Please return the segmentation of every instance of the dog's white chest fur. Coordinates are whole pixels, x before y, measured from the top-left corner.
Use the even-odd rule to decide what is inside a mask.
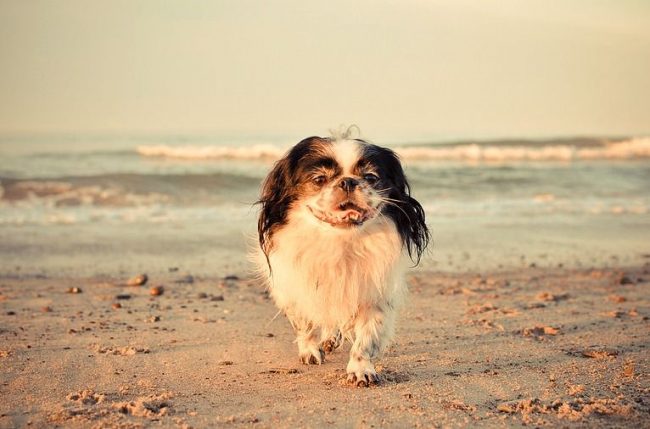
[[[292,316],[326,329],[341,329],[359,314],[375,306],[397,306],[404,293],[402,254],[402,244],[392,220],[381,220],[355,230],[338,230],[328,225],[310,221],[299,215],[290,218],[287,225],[279,230],[274,237],[275,245],[269,257],[272,272],[268,280],[271,294],[277,305]]]

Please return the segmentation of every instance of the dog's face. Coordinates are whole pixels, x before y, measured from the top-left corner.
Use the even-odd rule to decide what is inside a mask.
[[[262,206],[259,222],[260,243],[266,254],[272,248],[272,233],[286,224],[289,212],[306,214],[312,221],[322,223],[325,228],[333,228],[339,231],[360,229],[383,216],[394,222],[409,252],[414,249],[419,257],[428,240],[428,231],[424,222],[424,213],[419,203],[410,197],[409,186],[398,158],[393,151],[359,140],[338,140],[316,137],[311,137],[303,140],[291,149],[285,157],[277,162],[264,182],[260,202]]]
[[[356,228],[375,219],[380,213],[381,204],[386,201],[388,189],[382,188],[383,184],[380,168],[372,162],[367,155],[370,145],[354,140],[333,141],[318,139],[314,139],[307,142],[308,149],[296,163],[297,167],[295,174],[295,197],[294,208],[304,207],[316,219],[337,228]]]

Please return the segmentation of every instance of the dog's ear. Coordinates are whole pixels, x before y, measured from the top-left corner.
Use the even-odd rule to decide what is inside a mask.
[[[410,196],[410,186],[404,172],[398,156],[395,152],[389,149],[366,143],[366,152],[365,156],[378,166],[382,173],[382,187],[389,190],[390,203],[384,207],[384,213],[394,221],[403,243],[410,257],[417,266],[430,240],[430,233],[425,221],[425,212],[419,202]]]
[[[290,162],[288,156],[275,163],[273,168],[264,181],[262,186],[260,199],[258,202],[261,206],[258,222],[258,229],[259,243],[262,250],[267,257],[272,245],[271,237],[275,229],[285,223],[288,209],[293,199],[291,181]]]
[[[260,200],[256,202],[261,205],[260,215],[258,221],[258,234],[260,246],[267,258],[272,246],[272,236],[276,229],[286,223],[288,210],[297,197],[297,176],[300,164],[305,158],[316,153],[322,146],[331,143],[328,139],[313,136],[304,139],[294,146],[281,160],[277,161],[263,183]]]
[[[397,207],[388,207],[392,211],[391,216],[395,221],[397,228],[411,258],[416,265],[418,265],[422,256],[430,241],[430,233],[425,220],[425,214],[424,210],[418,201],[410,196],[410,187],[406,178],[400,169],[402,178],[398,181],[404,185],[398,188]]]

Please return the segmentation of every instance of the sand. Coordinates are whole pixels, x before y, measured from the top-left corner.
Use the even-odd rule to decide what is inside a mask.
[[[401,317],[396,340],[377,366],[383,381],[378,387],[358,388],[345,385],[345,368],[349,343],[329,356],[322,366],[300,365],[290,326],[282,315],[273,320],[276,309],[259,283],[242,273],[224,272],[221,277],[201,277],[179,272],[151,275],[145,285],[127,286],[128,277],[67,278],[21,274],[0,276],[0,427],[234,427],[516,427],[520,426],[577,427],[648,427],[650,423],[650,263],[632,267],[595,269],[527,268],[490,273],[447,273],[422,270],[409,274],[410,299]],[[152,287],[163,285],[158,295],[150,293]]]

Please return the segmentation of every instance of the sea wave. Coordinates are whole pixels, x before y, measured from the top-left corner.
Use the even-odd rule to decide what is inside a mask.
[[[596,145],[583,146],[570,144],[511,145],[479,143],[447,145],[422,145],[395,147],[394,149],[402,159],[409,161],[482,161],[490,162],[545,161],[610,160],[625,160],[650,158],[650,138],[645,137],[611,142],[606,141]],[[141,156],[188,160],[225,160],[229,159],[252,160],[274,160],[280,158],[286,151],[286,147],[270,145],[257,145],[245,147],[221,146],[192,146],[146,145],[137,147],[137,151]]]
[[[147,157],[156,157],[171,158],[189,160],[232,159],[252,160],[265,159],[279,159],[284,153],[287,148],[267,144],[242,147],[214,146],[197,146],[147,145],[137,146],[137,152],[141,155]]]
[[[638,138],[615,142],[605,142],[599,146],[583,147],[572,145],[516,146],[499,146],[472,144],[438,148],[426,147],[405,147],[397,150],[401,157],[408,160],[429,160],[488,161],[500,162],[511,161],[562,161],[612,159],[620,160],[631,159],[650,158],[650,138]]]
[[[131,207],[144,205],[165,204],[193,205],[199,203],[218,204],[225,200],[238,196],[247,201],[255,201],[260,179],[253,176],[233,173],[153,174],[122,173],[85,176],[75,176],[55,178],[31,178],[23,179],[0,177],[0,204],[33,204],[56,207],[77,206]]]
[[[5,183],[0,187],[0,202],[5,204],[36,205],[53,207],[86,206],[134,207],[136,206],[157,204],[169,201],[169,196],[155,192],[139,193],[129,192],[119,187],[94,185],[80,186],[69,182],[59,181],[47,181],[25,180]]]

